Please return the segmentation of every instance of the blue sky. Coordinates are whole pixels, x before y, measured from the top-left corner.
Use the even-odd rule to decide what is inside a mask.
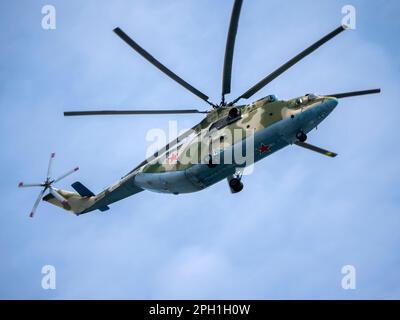
[[[382,87],[383,94],[342,100],[330,117],[309,135],[309,142],[339,152],[338,158],[331,159],[291,146],[256,164],[255,173],[244,178],[244,192],[231,196],[225,181],[196,194],[174,196],[144,192],[113,205],[107,213],[94,212],[77,218],[47,203],[41,203],[35,220],[29,219],[28,214],[37,194],[35,189],[18,190],[18,181],[40,181],[44,177],[50,152],[57,152],[54,170],[58,174],[78,164],[82,170],[57,186],[64,189],[77,179],[97,193],[144,160],[147,146],[146,131],[155,128],[168,129],[168,120],[178,120],[179,129],[188,128],[200,120],[200,115],[181,116],[92,118],[65,119],[62,115],[63,110],[83,108],[207,108],[204,103],[159,72],[131,50],[111,30],[118,25],[139,43],[185,79],[217,101],[219,97],[224,49],[232,1],[112,1],[1,1],[0,36],[3,44],[0,53],[0,137],[2,152],[1,178],[2,210],[0,217],[0,298],[72,299],[76,298],[169,299],[184,298],[225,299],[331,299],[400,298],[400,219],[398,125],[399,60],[400,48],[397,40],[400,30],[398,1],[244,1],[237,39],[233,68],[232,99],[240,94],[268,73],[340,24],[342,6],[350,3],[357,9],[357,30],[345,32],[294,67],[257,94],[254,99],[273,93],[284,99],[310,92],[329,93]],[[55,5],[57,12],[57,30],[46,31],[41,28],[41,7],[46,4]],[[41,289],[41,268],[49,263],[57,269],[57,290]],[[349,263],[357,269],[357,290],[343,290],[341,268]]]

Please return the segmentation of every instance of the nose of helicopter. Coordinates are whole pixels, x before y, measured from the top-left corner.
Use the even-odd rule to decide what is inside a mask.
[[[329,108],[331,112],[335,107],[336,107],[338,103],[338,99],[334,97],[326,97],[324,103],[322,103],[326,105],[326,108]]]
[[[326,116],[331,112],[332,112],[337,105],[338,103],[338,99],[334,97],[325,97],[321,102],[318,109],[321,113],[321,115]]]

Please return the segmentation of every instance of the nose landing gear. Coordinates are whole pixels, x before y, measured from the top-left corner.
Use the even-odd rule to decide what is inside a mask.
[[[307,135],[301,130],[296,133],[296,138],[301,142],[305,142],[307,139]]]

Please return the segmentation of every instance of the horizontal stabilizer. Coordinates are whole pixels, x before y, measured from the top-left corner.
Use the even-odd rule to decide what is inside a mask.
[[[85,197],[90,197],[95,196],[95,194],[85,186],[81,183],[77,181],[78,182],[74,182],[71,186],[78,192],[80,196]],[[110,208],[106,205],[99,208],[98,209],[103,212],[109,210]]]
[[[74,182],[71,186],[83,197],[87,197],[94,196],[96,195],[81,183],[77,181],[78,182]]]

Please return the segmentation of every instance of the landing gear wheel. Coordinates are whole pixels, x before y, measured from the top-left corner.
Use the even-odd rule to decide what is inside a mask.
[[[243,183],[238,178],[234,178],[229,181],[229,185],[233,193],[237,193],[243,190]]]
[[[213,159],[211,155],[209,155],[209,157],[207,165],[209,168],[214,168],[218,165],[213,163]]]
[[[303,131],[299,131],[296,135],[296,138],[301,142],[305,142],[307,140],[307,136]]]

